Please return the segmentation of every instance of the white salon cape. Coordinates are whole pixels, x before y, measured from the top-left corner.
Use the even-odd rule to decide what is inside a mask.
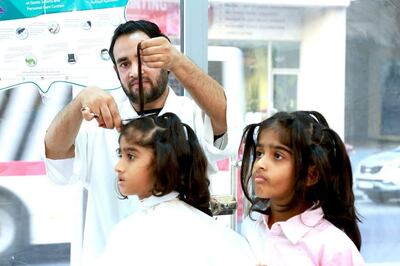
[[[89,266],[108,266],[112,265],[125,266],[131,265],[150,266],[222,266],[226,265],[233,266],[255,266],[255,259],[246,240],[234,231],[218,223],[206,214],[178,199],[178,192],[173,192],[161,197],[152,196],[141,201],[138,211],[120,222],[113,230],[104,253],[98,262]]]
[[[125,200],[119,200],[117,197],[114,167],[117,161],[116,150],[118,146],[118,139],[119,133],[115,130],[100,128],[96,121],[83,121],[75,143],[75,159],[57,160],[45,159],[48,178],[59,184],[68,184],[80,182],[87,191],[87,200],[85,194],[78,201],[82,202],[82,207],[77,206],[76,234],[73,238],[71,245],[71,266],[77,266],[94,261],[103,251],[108,237],[113,226],[136,209],[138,201],[135,197]],[[178,115],[182,121],[192,127],[200,142],[209,161],[209,170],[216,171],[216,161],[235,154],[239,145],[242,130],[239,125],[237,117],[229,115],[229,103],[227,113],[228,131],[221,139],[220,149],[214,146],[213,133],[210,120],[192,100],[184,96],[177,96],[169,87],[169,93],[165,104],[160,114],[172,112]],[[122,119],[136,118],[137,114],[133,109],[129,101],[121,90],[121,94],[114,97],[118,105],[119,111]]]

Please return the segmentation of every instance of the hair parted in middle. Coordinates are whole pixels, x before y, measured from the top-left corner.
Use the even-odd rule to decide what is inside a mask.
[[[260,134],[264,130],[274,130],[279,136],[280,142],[291,149],[294,166],[294,194],[292,200],[285,206],[289,209],[299,201],[303,201],[310,207],[323,207],[324,217],[347,234],[359,249],[361,245],[361,237],[357,223],[360,220],[355,209],[355,200],[353,192],[353,181],[351,164],[345,145],[337,133],[331,129],[323,115],[316,111],[296,111],[294,112],[279,112],[259,123],[248,125],[245,129],[242,137],[243,151],[241,174],[241,184],[245,195],[251,204],[250,211],[255,211],[267,214],[269,210],[269,199],[258,198],[253,196],[252,189],[252,173],[256,155],[256,149]],[[318,181],[312,186],[306,186],[307,176],[311,168],[318,177]]]
[[[131,120],[122,126],[119,140],[124,136],[127,143],[139,145],[154,150],[154,155],[153,170],[155,181],[152,192],[153,196],[162,196],[174,191],[179,192],[179,199],[200,210],[211,216],[210,205],[210,194],[209,187],[210,183],[207,173],[207,159],[200,145],[196,135],[191,127],[181,122],[177,115],[170,113],[166,113],[159,116],[154,115],[141,117]]]

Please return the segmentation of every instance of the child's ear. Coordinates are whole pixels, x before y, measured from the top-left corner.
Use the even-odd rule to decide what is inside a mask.
[[[309,166],[306,182],[306,186],[312,186],[319,182],[319,173],[315,168],[315,166],[311,166],[310,168]]]

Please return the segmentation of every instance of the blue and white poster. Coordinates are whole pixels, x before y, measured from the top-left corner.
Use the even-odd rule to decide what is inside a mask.
[[[7,0],[0,0],[0,20],[5,20],[26,18],[33,17],[46,14],[84,10],[89,10],[105,8],[119,7],[127,5],[127,0],[21,0],[17,1]]]

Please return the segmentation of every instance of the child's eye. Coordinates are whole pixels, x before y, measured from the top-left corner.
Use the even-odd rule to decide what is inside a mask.
[[[258,159],[262,157],[263,155],[264,154],[260,151],[256,151],[256,158]]]
[[[129,160],[134,160],[135,156],[133,154],[129,154],[128,152],[127,157]]]
[[[279,153],[275,153],[274,156],[275,159],[279,160],[283,159],[283,156]]]

